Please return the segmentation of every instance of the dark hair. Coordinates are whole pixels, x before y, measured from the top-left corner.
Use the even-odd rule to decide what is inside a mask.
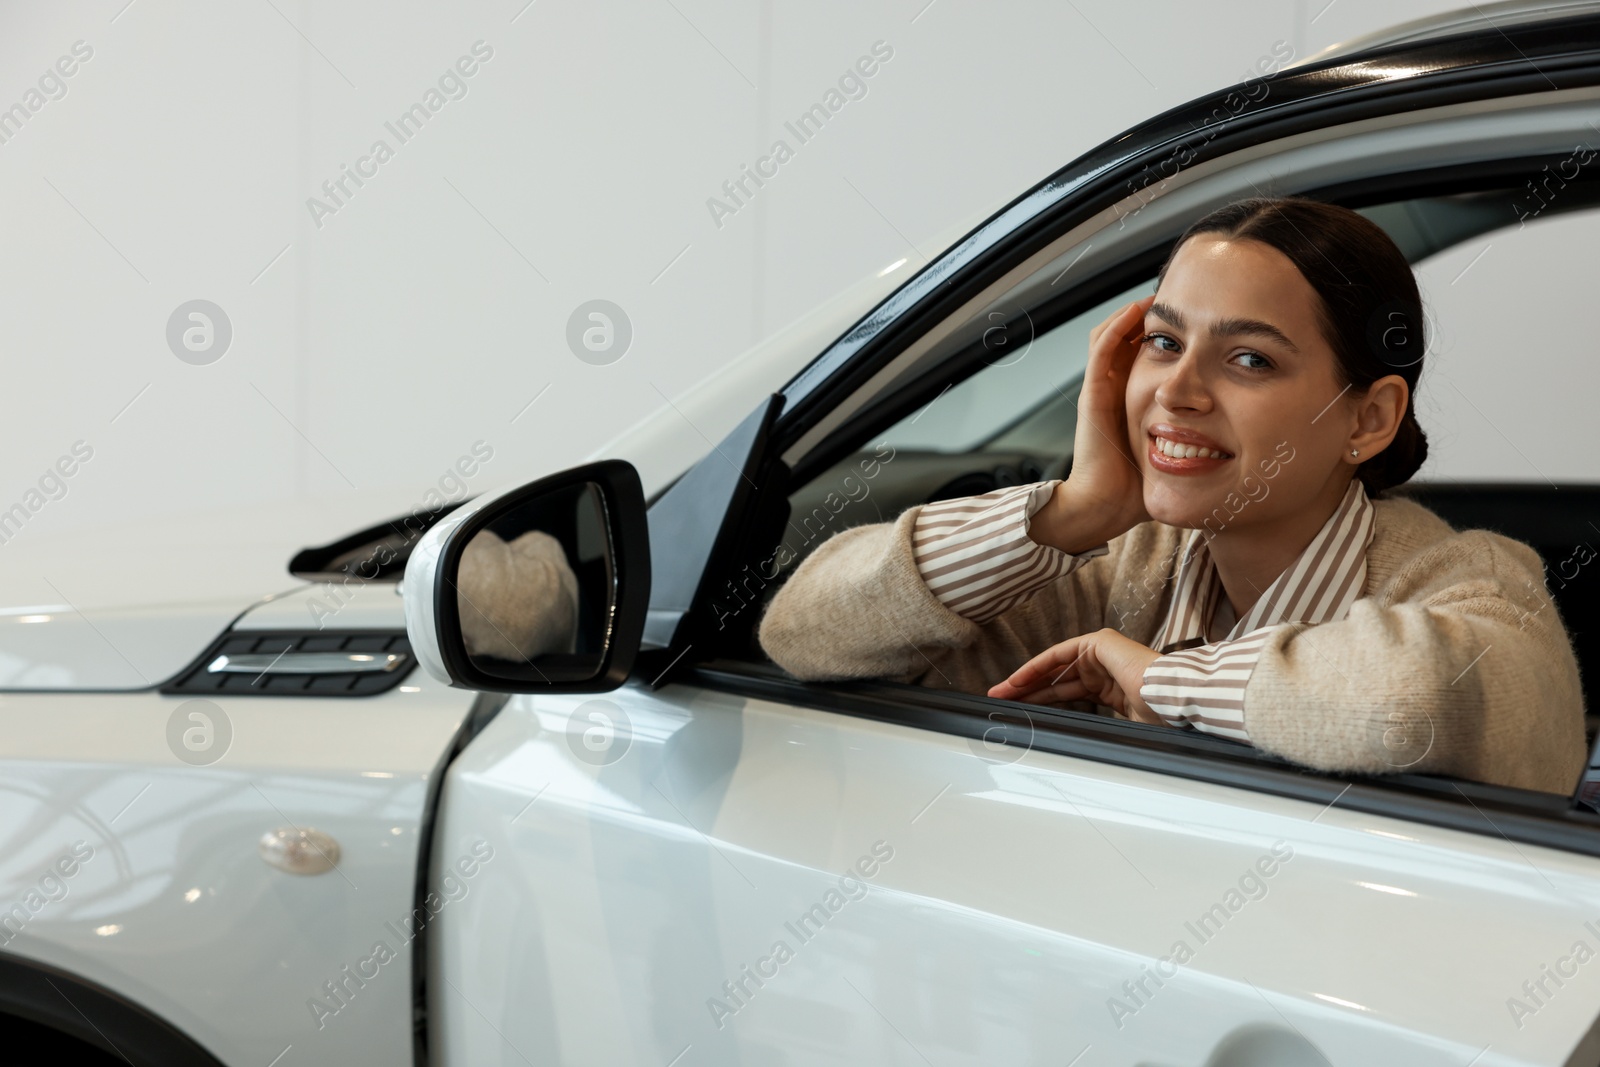
[[[1390,444],[1358,465],[1357,471],[1370,497],[1409,480],[1427,459],[1427,439],[1415,416],[1414,400],[1427,343],[1420,292],[1408,261],[1383,229],[1352,209],[1299,196],[1245,198],[1220,207],[1189,226],[1174,245],[1156,278],[1158,287],[1180,246],[1193,235],[1213,233],[1232,239],[1258,240],[1287,256],[1319,297],[1318,316],[1324,336],[1336,356],[1336,376],[1341,384],[1363,390],[1381,377],[1397,373],[1408,383],[1408,402],[1398,430]]]

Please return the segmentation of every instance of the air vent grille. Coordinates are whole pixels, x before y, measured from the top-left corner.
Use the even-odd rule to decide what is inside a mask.
[[[204,654],[160,690],[164,693],[341,697],[373,695],[394,688],[417,664],[404,631],[357,631],[256,632],[230,631],[222,635]]]

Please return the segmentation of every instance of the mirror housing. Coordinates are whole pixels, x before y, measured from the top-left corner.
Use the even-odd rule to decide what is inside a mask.
[[[636,468],[624,460],[603,460],[470,500],[446,515],[423,536],[411,554],[402,582],[406,627],[413,650],[429,676],[456,688],[505,693],[577,693],[609,691],[626,681],[640,646],[650,594],[650,552],[644,495]]]

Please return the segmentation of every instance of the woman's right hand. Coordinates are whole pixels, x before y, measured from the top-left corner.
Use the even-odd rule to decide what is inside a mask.
[[[1142,468],[1130,449],[1130,432],[1126,412],[1126,395],[1131,366],[1138,353],[1145,313],[1155,298],[1153,294],[1120,308],[1090,332],[1088,361],[1078,402],[1078,413],[1071,473],[1029,523],[1031,539],[1076,554],[1100,544],[1151,518],[1144,506]]]

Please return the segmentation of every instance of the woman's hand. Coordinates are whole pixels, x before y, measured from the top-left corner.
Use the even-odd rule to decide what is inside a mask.
[[[1109,628],[1070,638],[1035,656],[1004,681],[988,690],[989,697],[1039,704],[1088,699],[1114,709],[1121,717],[1159,725],[1166,724],[1139,696],[1143,673],[1159,653]]]
[[[1132,451],[1125,399],[1132,364],[1139,351],[1144,315],[1155,298],[1154,294],[1124,306],[1090,332],[1088,363],[1079,397],[1071,474],[1030,521],[1029,532],[1033,540],[1075,554],[1102,543],[1151,518],[1144,506],[1142,467]]]

